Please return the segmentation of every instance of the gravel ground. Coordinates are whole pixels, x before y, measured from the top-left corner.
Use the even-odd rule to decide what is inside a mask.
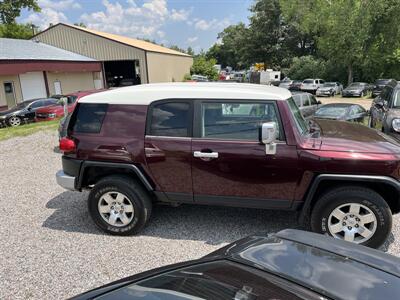
[[[87,193],[65,191],[56,184],[54,174],[61,167],[60,156],[52,151],[57,141],[56,134],[52,132],[42,132],[31,136],[12,139],[0,142],[0,163],[2,174],[0,178],[0,209],[3,222],[0,223],[0,235],[3,241],[0,245],[0,299],[57,299],[69,297],[95,287],[132,274],[171,263],[198,258],[232,241],[256,232],[271,232],[290,227],[297,227],[294,213],[248,209],[205,207],[201,206],[182,206],[175,208],[164,206],[156,207],[150,223],[140,236],[124,237],[116,237],[103,234],[93,224],[88,215],[86,204]],[[396,215],[393,233],[385,250],[389,249],[389,253],[400,256],[400,218]]]

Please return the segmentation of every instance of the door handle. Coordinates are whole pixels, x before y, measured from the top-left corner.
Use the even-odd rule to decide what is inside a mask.
[[[193,156],[199,158],[218,158],[218,152],[208,152],[194,151]]]

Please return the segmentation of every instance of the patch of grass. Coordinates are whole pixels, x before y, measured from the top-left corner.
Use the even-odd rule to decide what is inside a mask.
[[[39,122],[23,125],[21,125],[17,127],[12,127],[0,128],[0,141],[19,136],[25,136],[33,134],[40,131],[49,130],[54,130],[58,128],[59,120],[53,120],[51,121]]]

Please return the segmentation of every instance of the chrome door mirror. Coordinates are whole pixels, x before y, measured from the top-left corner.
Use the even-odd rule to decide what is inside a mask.
[[[276,153],[276,146],[275,141],[277,140],[278,136],[278,131],[277,124],[274,122],[267,122],[262,124],[260,127],[259,136],[260,143],[265,144],[266,148],[266,154],[268,155],[272,155]]]

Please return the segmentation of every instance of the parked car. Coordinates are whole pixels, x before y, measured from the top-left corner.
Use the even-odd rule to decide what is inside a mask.
[[[57,118],[60,118],[64,116],[64,106],[59,103],[51,105],[40,108],[36,111],[36,121],[46,121],[53,120]],[[67,103],[68,113],[71,113],[74,109],[76,105],[77,100],[84,96],[94,93],[100,92],[106,89],[99,89],[97,90],[81,91],[57,97],[56,99],[67,98]]]
[[[193,81],[202,82],[209,81],[207,77],[208,76],[198,75],[192,75],[191,78]],[[224,81],[226,78],[225,76]]]
[[[373,86],[372,93],[372,97],[374,98],[380,95],[380,94],[384,87],[392,81],[396,81],[393,79],[377,79],[374,84]]]
[[[17,104],[16,106],[8,110],[0,112],[0,123],[1,127],[10,126],[14,127],[19,126],[24,123],[35,122],[35,114],[38,109],[45,106],[51,105],[55,105],[60,100],[52,98],[43,98],[37,99],[27,100]]]
[[[400,83],[395,81],[391,81],[385,86],[379,96],[373,100],[370,110],[371,114],[370,121],[370,126],[389,135],[399,141],[400,141]]]
[[[352,83],[342,91],[342,96],[345,97],[362,97],[366,96],[371,89],[371,87],[368,83],[362,82],[355,82],[353,83]]]
[[[321,79],[305,79],[302,83],[300,87],[300,90],[304,92],[308,92],[314,94],[316,93],[317,89],[325,83],[325,81]]]
[[[301,80],[293,80],[291,84],[289,86],[289,90],[292,91],[299,91],[301,90],[301,86],[302,82]]]
[[[349,300],[372,299],[397,299],[400,294],[400,258],[375,250],[316,234],[298,230],[287,229],[274,234],[253,235],[235,242],[197,260],[166,266],[128,277],[84,293],[73,298],[75,300],[104,299],[102,300],[121,299],[217,299],[223,300],[240,299],[289,299],[296,300],[345,299]]]
[[[325,119],[345,121],[354,122],[367,125],[369,116],[367,111],[361,105],[349,103],[333,103],[324,105],[318,109],[315,113],[315,118],[321,119]]]
[[[165,84],[148,84],[117,89],[87,96],[79,100],[68,124],[67,136],[60,141],[63,169],[56,173],[57,182],[66,189],[78,191],[89,190],[88,207],[94,222],[99,228],[111,234],[128,235],[140,232],[149,220],[152,208],[157,202],[218,205],[299,211],[299,223],[309,220],[313,231],[328,234],[338,238],[373,247],[379,247],[389,235],[392,225],[392,215],[400,211],[400,144],[375,130],[352,123],[318,119],[312,129],[302,116],[289,91],[269,86],[234,83],[170,83]]]
[[[279,85],[280,88],[284,88],[289,89],[290,85],[294,82],[291,80],[283,80],[285,81],[281,81]]]
[[[292,92],[293,98],[293,99],[300,110],[303,116],[303,117],[308,118],[313,116],[321,104],[321,102],[316,100],[316,99],[312,94],[303,92]]]
[[[334,96],[342,93],[343,87],[339,82],[327,82],[325,83],[317,89],[316,94],[318,96]]]

